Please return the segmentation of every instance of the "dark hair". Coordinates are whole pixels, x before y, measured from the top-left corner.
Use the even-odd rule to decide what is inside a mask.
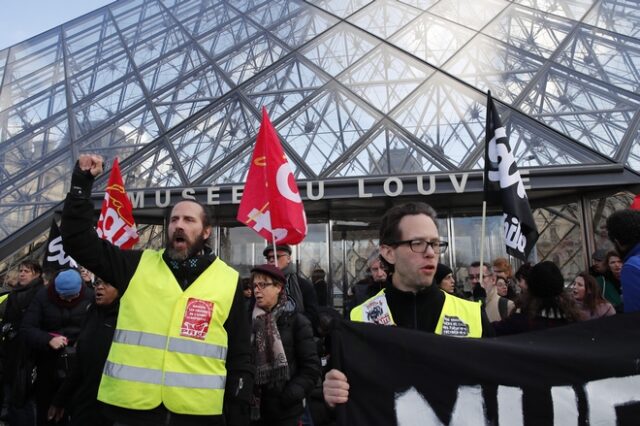
[[[34,273],[40,275],[42,274],[42,268],[40,264],[36,261],[31,259],[27,259],[20,262],[18,268],[24,267],[30,270]]]
[[[244,290],[251,289],[251,278],[247,277],[242,277],[241,280],[242,289]]]
[[[168,206],[165,210],[165,217],[167,222],[169,222],[171,218],[171,214],[173,210],[178,203],[185,202],[190,202],[194,203],[198,205],[202,208],[202,213],[201,218],[204,228],[211,227],[213,222],[211,220],[212,216],[212,212],[210,207],[195,199],[182,198],[184,199],[181,199],[171,206]]]
[[[625,246],[630,246],[634,245],[640,241],[640,210],[625,210],[616,211],[607,218],[607,229],[610,240]]]
[[[526,283],[527,282],[528,282],[529,277],[532,267],[531,263],[527,262],[520,266],[514,275],[517,280],[522,279],[524,279]]]
[[[602,296],[599,287],[595,278],[586,271],[578,273],[576,277],[582,277],[585,283],[585,291],[584,298],[582,302],[583,306],[589,310],[593,315],[598,305],[606,302]]]
[[[403,217],[410,215],[418,215],[423,214],[432,219],[437,229],[438,225],[437,220],[437,215],[434,209],[426,203],[420,202],[411,202],[399,205],[390,208],[383,216],[381,222],[379,233],[379,244],[389,244],[401,240],[402,236],[399,228],[399,224]],[[380,262],[388,272],[394,272],[394,267],[390,264],[380,255]]]
[[[556,318],[564,318],[572,322],[579,321],[583,319],[582,315],[576,304],[574,298],[564,291],[551,299],[545,299],[534,296],[530,291],[521,294],[521,312],[528,316],[532,320],[543,311],[552,311]]]
[[[319,280],[324,280],[326,275],[325,271],[322,269],[320,268],[312,270],[312,276],[311,274],[312,282],[314,283]]]
[[[471,267],[480,267],[481,264],[481,262],[479,261],[474,261],[468,266]],[[490,273],[491,271],[492,273],[490,264],[486,262],[484,262],[482,263],[489,271]]]

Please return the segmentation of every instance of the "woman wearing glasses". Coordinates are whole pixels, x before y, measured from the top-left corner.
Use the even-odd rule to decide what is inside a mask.
[[[251,281],[255,298],[255,306],[252,313],[252,339],[254,363],[256,367],[254,391],[251,403],[251,416],[253,425],[295,426],[299,419],[303,412],[303,401],[314,387],[321,373],[320,361],[318,357],[311,324],[303,314],[287,310],[284,289],[285,277],[280,269],[270,263],[252,268]]]

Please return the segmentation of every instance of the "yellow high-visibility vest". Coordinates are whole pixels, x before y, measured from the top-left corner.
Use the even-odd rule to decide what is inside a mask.
[[[238,273],[218,258],[183,292],[173,274],[162,258],[162,251],[145,250],[127,289],[121,299],[116,328],[111,348],[104,368],[97,399],[108,404],[129,409],[150,410],[162,404],[173,413],[196,415],[218,415],[222,413],[226,376],[227,334],[223,326],[229,314],[237,287]]]
[[[467,337],[478,338],[482,336],[481,302],[476,302],[468,301],[444,292],[445,299],[435,331],[435,334],[457,337]],[[392,315],[386,303],[385,289],[382,289],[380,292],[360,305],[353,308],[350,314],[350,320],[358,322],[363,322],[376,323],[386,325],[396,325]]]

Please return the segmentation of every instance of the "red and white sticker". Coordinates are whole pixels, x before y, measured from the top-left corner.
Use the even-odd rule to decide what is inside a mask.
[[[208,332],[209,324],[212,317],[214,306],[213,302],[193,298],[189,298],[186,307],[181,328],[180,335],[197,339],[204,340]]]

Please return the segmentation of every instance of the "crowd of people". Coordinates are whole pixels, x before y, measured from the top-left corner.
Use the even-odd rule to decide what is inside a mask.
[[[253,266],[249,277],[240,278],[238,272],[213,253],[208,244],[212,228],[207,207],[193,200],[182,200],[169,209],[165,250],[123,250],[96,236],[91,192],[94,179],[102,172],[102,158],[94,155],[81,155],[73,172],[70,191],[63,208],[61,230],[65,251],[83,266],[45,274],[38,263],[27,259],[10,278],[13,287],[1,304],[2,420],[11,426],[54,425],[265,425],[286,426],[335,424],[332,408],[349,400],[349,379],[344,372],[331,366],[331,329],[343,316],[352,321],[415,329],[429,333],[466,338],[485,338],[537,330],[640,310],[640,212],[622,211],[611,214],[607,224],[615,251],[594,251],[590,270],[579,273],[568,287],[559,267],[551,261],[520,265],[515,273],[507,258],[498,258],[489,263],[473,262],[466,268],[466,286],[461,286],[453,269],[440,261],[449,244],[440,237],[436,213],[429,205],[417,202],[394,206],[381,219],[378,249],[367,258],[367,276],[353,284],[343,315],[330,307],[330,289],[324,269],[314,268],[309,281],[296,270],[290,245],[265,245],[264,262]]]

